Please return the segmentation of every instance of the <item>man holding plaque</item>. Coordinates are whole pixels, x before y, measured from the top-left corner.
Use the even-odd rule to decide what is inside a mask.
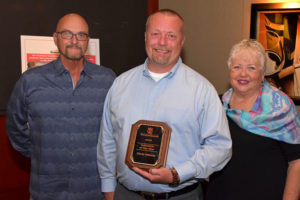
[[[164,8],[149,16],[146,25],[145,39],[147,58],[145,63],[124,73],[117,78],[109,91],[105,101],[104,110],[98,144],[98,165],[102,182],[102,189],[107,200],[114,198],[118,200],[125,199],[135,200],[144,199],[172,199],[176,200],[197,199],[202,199],[202,190],[198,179],[207,178],[210,174],[223,168],[231,156],[231,142],[226,117],[218,96],[213,86],[202,76],[184,64],[180,57],[181,50],[185,40],[183,19],[177,12]]]

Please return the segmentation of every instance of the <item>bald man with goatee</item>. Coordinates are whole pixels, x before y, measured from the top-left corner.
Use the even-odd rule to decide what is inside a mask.
[[[89,28],[85,19],[78,14],[72,13],[64,16],[58,21],[56,30],[53,34],[54,41],[60,53],[59,57],[54,61],[42,66],[27,70],[20,78],[13,89],[7,108],[7,133],[13,147],[22,154],[31,159],[30,193],[32,200],[101,200],[102,196],[99,176],[97,168],[97,153],[96,149],[104,100],[107,93],[115,77],[114,72],[108,68],[88,62],[84,56],[88,46],[89,38]]]

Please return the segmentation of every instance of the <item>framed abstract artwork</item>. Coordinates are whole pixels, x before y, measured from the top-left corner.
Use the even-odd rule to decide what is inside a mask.
[[[264,46],[267,55],[266,70],[266,78],[270,83],[283,91],[291,97],[296,104],[300,105],[300,8],[289,8],[284,5],[284,3],[262,3],[258,4],[251,4],[250,38],[256,39]]]

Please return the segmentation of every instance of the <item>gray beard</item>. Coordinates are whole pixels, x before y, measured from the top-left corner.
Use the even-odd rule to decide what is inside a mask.
[[[153,63],[157,64],[158,65],[164,65],[168,63],[169,59],[161,60],[157,60],[153,55],[152,58]]]

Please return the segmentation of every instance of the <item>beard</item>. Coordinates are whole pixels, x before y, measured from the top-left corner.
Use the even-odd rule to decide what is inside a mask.
[[[82,47],[72,44],[74,45],[67,45],[65,49],[65,57],[71,60],[80,60],[84,55],[82,48]],[[78,49],[79,50],[81,50],[77,53],[73,53],[69,52],[68,48],[69,49],[70,48],[74,48],[74,47]]]
[[[169,57],[165,58],[157,58],[156,56],[152,56],[152,59],[153,63],[157,64],[158,65],[164,65],[168,63],[169,61]]]
[[[170,55],[164,55],[166,56],[158,55],[154,52],[152,54],[152,59],[153,63],[157,64],[158,65],[164,65],[168,63],[170,59]]]

